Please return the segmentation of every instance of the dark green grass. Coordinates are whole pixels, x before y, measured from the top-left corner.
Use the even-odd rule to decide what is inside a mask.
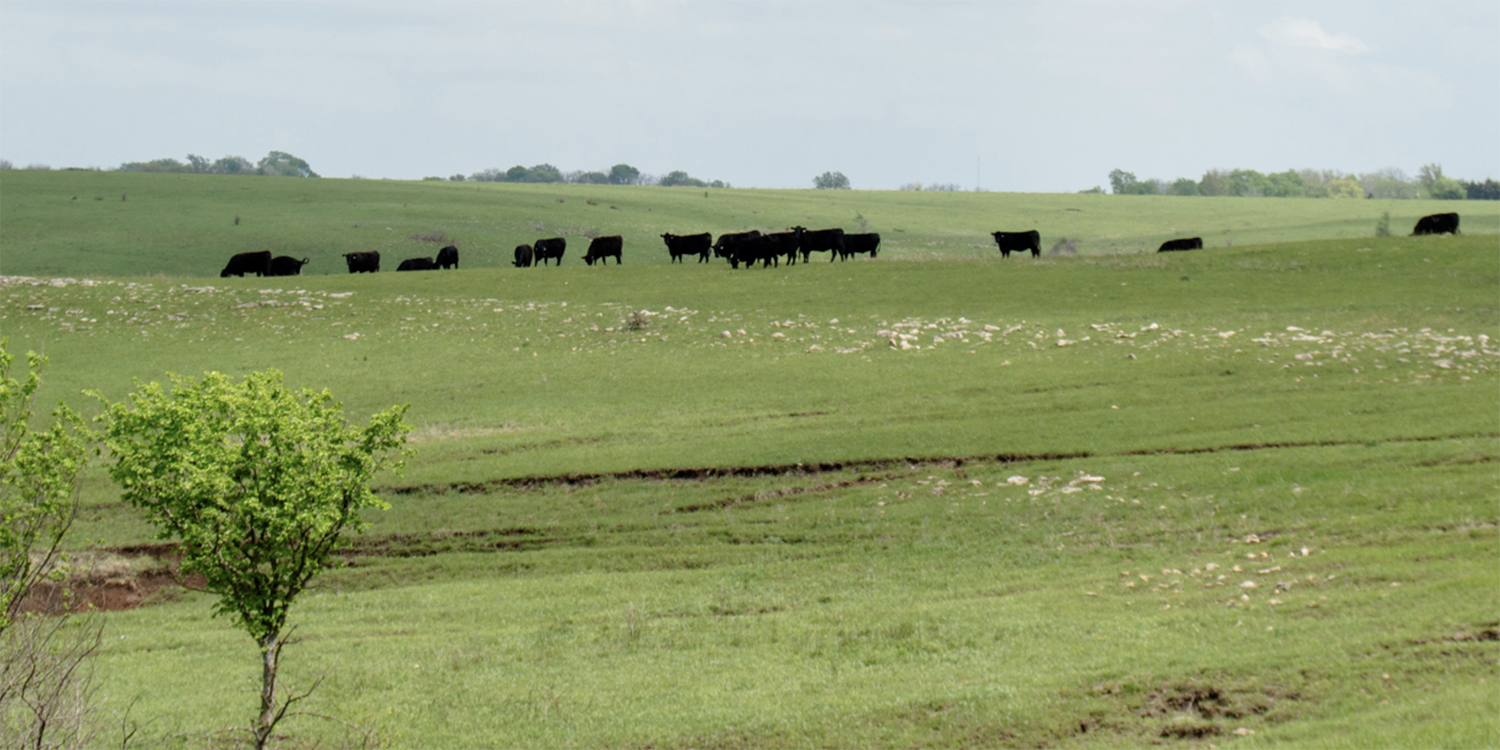
[[[996,255],[990,232],[1039,229],[1045,252],[1064,237],[1077,241],[1076,250],[1085,255],[1154,251],[1165,239],[1200,235],[1209,247],[1371,236],[1382,213],[1390,212],[1393,231],[1404,235],[1422,215],[1458,210],[1467,234],[1493,235],[1500,231],[1500,202],[1200,198],[1035,194],[780,190],[699,190],[668,188],[413,182],[327,179],[305,180],[97,172],[10,171],[0,172],[0,274],[215,277],[232,253],[266,250],[311,260],[305,275],[345,274],[344,252],[379,250],[386,272],[408,257],[432,257],[441,244],[458,243],[464,268],[509,267],[515,245],[558,235],[570,241],[565,264],[580,266],[590,236],[620,234],[625,240],[625,264],[665,264],[669,259],[659,235],[758,229],[775,232],[794,225],[880,232],[884,259],[932,259]],[[419,236],[444,237],[443,243],[415,240]]]

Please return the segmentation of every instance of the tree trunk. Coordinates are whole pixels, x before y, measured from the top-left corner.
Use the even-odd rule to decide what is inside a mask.
[[[261,699],[261,708],[258,722],[254,728],[255,746],[256,750],[263,750],[267,747],[271,734],[278,719],[275,691],[277,674],[279,666],[279,657],[282,645],[279,639],[279,632],[273,632],[258,640],[262,652],[263,664]]]

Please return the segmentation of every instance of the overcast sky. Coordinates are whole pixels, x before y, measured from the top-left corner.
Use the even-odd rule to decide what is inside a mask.
[[[290,151],[326,177],[417,178],[548,162],[565,171],[628,163],[651,175],[676,170],[745,187],[804,188],[822,171],[841,170],[859,189],[894,189],[908,182],[949,183],[1000,191],[1059,192],[1104,185],[1116,167],[1146,178],[1200,177],[1209,168],[1376,170],[1395,166],[1411,174],[1432,161],[1459,179],[1500,178],[1500,2],[808,2],[29,2],[0,0],[0,156],[15,165],[106,167],[163,157],[240,155],[255,161],[271,150]]]

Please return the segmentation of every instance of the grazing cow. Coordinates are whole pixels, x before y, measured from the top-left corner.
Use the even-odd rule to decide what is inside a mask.
[[[880,240],[879,233],[862,233],[860,234],[844,234],[844,248],[840,255],[841,260],[856,254],[868,254],[872,258],[877,257]]]
[[[344,254],[350,273],[379,272],[380,256],[378,251],[367,251],[365,252],[356,252]]]
[[[437,263],[431,258],[412,258],[401,261],[396,271],[436,270],[438,267]]]
[[[566,239],[558,237],[538,240],[532,244],[534,262],[541,265],[546,266],[548,258],[555,258],[559,267],[566,247]]]
[[[441,269],[458,268],[458,249],[452,245],[441,248],[436,257],[435,262],[436,266]]]
[[[524,244],[516,247],[514,253],[514,259],[513,266],[518,267],[530,267],[533,263],[533,248],[529,245]]]
[[[622,253],[623,241],[621,236],[611,236],[597,237],[592,240],[589,248],[583,259],[587,265],[591,266],[597,259],[602,265],[607,264],[607,258],[611,256],[616,257],[617,264],[622,264]]]
[[[811,252],[831,251],[830,262],[844,252],[844,231],[839,228],[810,231],[798,226],[791,229],[798,234],[803,261],[808,262]]]
[[[698,255],[700,263],[708,262],[712,244],[712,236],[708,233],[685,236],[680,236],[668,233],[661,235],[671,256],[671,262],[681,262],[681,257],[685,255]]]
[[[1158,252],[1181,251],[1202,249],[1202,239],[1198,237],[1184,238],[1169,240],[1161,245]]]
[[[277,256],[272,259],[269,276],[293,276],[300,275],[301,267],[309,262],[309,258],[305,258],[300,261],[290,256]]]
[[[272,258],[270,251],[260,251],[258,252],[250,252],[233,255],[227,265],[221,272],[221,278],[232,276],[242,277],[248,273],[253,273],[257,276],[272,276],[271,270]]]
[[[1415,226],[1412,236],[1422,235],[1459,234],[1459,213],[1445,213],[1425,216],[1421,218]]]
[[[1032,230],[1024,232],[991,232],[1003,257],[1007,258],[1012,251],[1024,251],[1030,249],[1033,258],[1040,256],[1040,236],[1038,231]]]
[[[719,241],[712,246],[715,257],[725,258],[730,261],[732,268],[738,268],[738,262],[735,250],[735,245],[742,240],[759,238],[761,236],[759,230],[752,230],[741,233],[727,233],[720,235]]]

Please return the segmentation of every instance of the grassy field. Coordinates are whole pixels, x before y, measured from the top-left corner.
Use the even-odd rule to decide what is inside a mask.
[[[1144,199],[1119,213],[1122,236],[1137,244],[1209,216],[1209,206],[1273,206],[1244,235],[1289,241],[1165,255],[1109,254],[1104,221],[1085,232],[1084,256],[1003,261],[961,237],[990,211],[967,208],[925,228],[912,219],[961,200],[1014,212],[1105,213],[1132,199],[1103,197],[650,190],[595,193],[484,185],[289,181],[278,201],[319,190],[328,241],[354,224],[373,191],[430,207],[388,239],[435,230],[483,247],[433,212],[531,194],[543,210],[717,221],[699,202],[753,200],[820,218],[853,209],[876,198],[921,242],[866,261],[765,271],[656,264],[523,270],[468,264],[460,272],[218,280],[214,252],[88,228],[80,245],[38,228],[35,246],[57,248],[57,279],[8,280],[0,289],[0,327],[13,350],[44,349],[51,359],[44,397],[96,411],[81,389],[122,397],[134,378],[280,367],[291,384],[331,388],[356,417],[406,401],[418,452],[404,474],[379,480],[391,506],[293,613],[304,641],[288,650],[285,673],[299,686],[326,675],[308,708],[371,728],[391,747],[1227,746],[1248,747],[1490,747],[1500,743],[1500,289],[1500,246],[1465,203],[1465,237],[1368,239],[1374,219],[1326,201]],[[103,695],[197,747],[205,731],[249,721],[258,677],[251,640],[210,616],[206,597],[186,594],[109,617]],[[88,477],[73,546],[117,551],[152,538],[97,470]],[[108,265],[170,244],[173,263],[211,266],[180,279]],[[19,204],[41,202],[4,175],[3,268],[11,274]],[[305,715],[288,723],[295,745],[339,745],[342,726]],[[133,209],[150,191],[131,187],[126,199],[68,201],[62,211]],[[319,223],[313,207],[285,233],[258,229],[290,246]],[[498,252],[516,241],[497,220],[486,231]],[[179,177],[80,174],[65,179],[147,178],[177,186]],[[641,243],[673,227],[642,221]]]
[[[1201,235],[1207,248],[1370,236],[1383,213],[1390,213],[1393,234],[1405,235],[1422,215],[1460,210],[1465,234],[1500,234],[1500,202],[1202,198],[1092,195],[666,188],[265,178],[100,172],[0,172],[0,274],[216,277],[232,253],[264,250],[311,260],[303,274],[345,274],[344,252],[381,251],[386,270],[393,270],[401,258],[433,256],[440,244],[457,243],[464,268],[509,267],[515,245],[560,235],[571,243],[564,262],[579,266],[590,236],[622,234],[627,265],[669,262],[660,234],[831,227],[882,233],[882,255],[893,259],[984,258],[995,253],[990,231],[1038,229],[1046,251],[1063,238],[1074,240],[1081,255],[1152,252],[1166,239]],[[437,244],[417,237],[445,237]]]

